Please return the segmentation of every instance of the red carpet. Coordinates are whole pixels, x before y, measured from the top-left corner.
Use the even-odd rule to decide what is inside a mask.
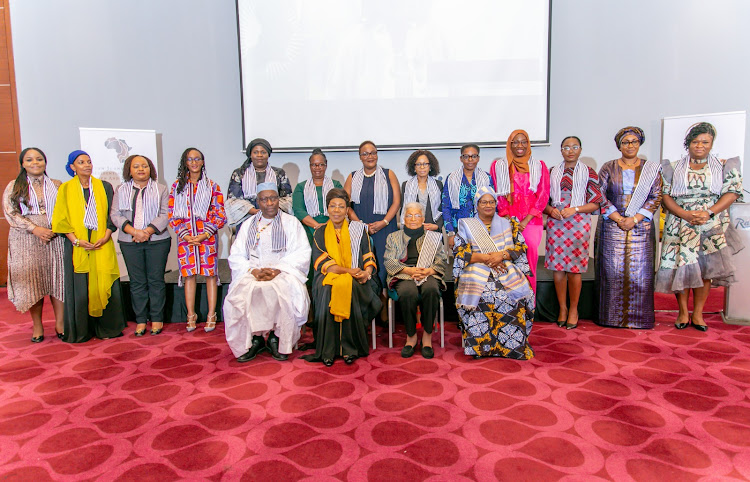
[[[723,325],[717,315],[708,316],[709,332],[673,329],[672,314],[658,314],[659,324],[652,332],[604,329],[585,321],[577,330],[565,331],[545,322],[535,325],[531,340],[538,357],[526,363],[500,359],[472,361],[458,352],[460,338],[454,323],[448,323],[446,349],[437,348],[434,360],[399,358],[402,333],[396,338],[399,348],[379,349],[350,367],[339,361],[331,369],[299,360],[297,352],[290,362],[276,362],[266,353],[246,364],[237,364],[226,345],[221,323],[215,333],[184,333],[184,325],[168,325],[162,336],[134,338],[132,323],[123,338],[70,346],[55,339],[51,320],[46,324],[48,338],[41,344],[30,344],[31,325],[26,315],[16,314],[2,289],[0,303],[0,479],[5,480],[272,480],[518,480],[646,480],[749,479],[750,471],[750,328]],[[711,296],[714,307],[722,295],[718,291]]]

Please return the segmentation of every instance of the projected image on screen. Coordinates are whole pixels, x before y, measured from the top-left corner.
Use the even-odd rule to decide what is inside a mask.
[[[494,144],[505,141],[513,129],[524,128],[536,142],[547,140],[549,0],[474,0],[463,2],[432,0],[237,0],[239,27],[245,140],[261,136],[284,148],[345,148],[358,146],[362,140],[372,138],[381,146],[448,146],[471,142]]]

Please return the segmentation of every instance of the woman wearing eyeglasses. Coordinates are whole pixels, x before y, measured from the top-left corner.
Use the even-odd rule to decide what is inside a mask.
[[[404,207],[404,221],[402,230],[391,234],[387,239],[385,257],[385,266],[388,276],[388,287],[396,291],[407,334],[406,343],[401,353],[401,357],[408,358],[414,354],[418,341],[416,329],[417,309],[421,310],[423,330],[421,354],[425,358],[431,358],[435,355],[432,346],[432,330],[439,307],[441,291],[446,288],[442,280],[446,269],[447,259],[443,245],[443,237],[440,231],[426,230],[423,204],[419,202],[409,202]]]
[[[684,141],[684,147],[688,152],[679,160],[673,163],[663,161],[664,205],[668,212],[663,233],[660,266],[656,278],[656,291],[675,294],[679,305],[679,312],[675,325],[676,329],[683,329],[690,325],[701,331],[707,331],[707,326],[703,317],[703,311],[711,286],[727,286],[735,282],[732,256],[743,248],[742,243],[730,222],[728,211],[731,204],[742,199],[742,181],[738,159],[722,160],[710,152],[717,134],[713,125],[702,121],[691,127]],[[691,316],[688,311],[688,299],[691,288],[693,292],[694,308]]]
[[[177,179],[172,185],[169,198],[168,210],[170,225],[178,237],[178,259],[180,270],[180,284],[184,284],[185,299],[187,312],[187,332],[196,330],[197,314],[195,310],[196,276],[200,274],[206,278],[208,310],[204,331],[209,332],[215,330],[218,282],[217,261],[217,232],[224,226],[226,219],[223,197],[219,185],[206,176],[203,154],[197,148],[188,148],[182,153],[178,169]]]
[[[543,211],[548,204],[550,189],[549,172],[545,163],[541,160],[535,159],[532,154],[528,133],[523,130],[515,130],[510,135],[506,144],[506,158],[497,159],[491,164],[490,172],[498,197],[498,213],[502,216],[516,217],[519,221],[528,248],[527,255],[531,273],[529,279],[532,290],[536,291],[536,273],[538,257],[538,250],[543,230]]]
[[[656,162],[643,160],[638,157],[639,148],[645,141],[644,130],[634,126],[627,126],[619,130],[614,139],[622,157],[605,163],[599,173],[603,201],[600,205],[602,216],[597,228],[596,254],[597,284],[599,291],[599,325],[640,329],[649,329],[654,327],[654,251],[657,231],[651,219],[661,203],[662,191],[661,165]]]
[[[359,148],[359,156],[363,167],[357,171],[352,172],[346,179],[344,188],[351,197],[351,207],[349,211],[349,218],[353,221],[360,221],[366,224],[374,246],[378,265],[378,275],[383,286],[385,285],[386,271],[383,267],[383,260],[386,240],[389,234],[397,230],[397,225],[395,221],[401,202],[401,196],[397,177],[393,171],[379,167],[377,148],[372,141],[364,141]]]
[[[439,162],[433,153],[428,150],[417,150],[410,155],[406,164],[407,174],[412,177],[403,183],[401,188],[402,198],[402,205],[405,206],[410,203],[417,202],[422,205],[424,217],[424,229],[430,231],[441,231],[444,224],[442,213],[442,197],[443,185],[441,181],[436,178],[440,171]],[[405,207],[401,214],[401,225],[404,226]]]
[[[582,286],[581,273],[587,272],[589,257],[589,245],[591,229],[591,214],[598,210],[602,197],[599,187],[599,177],[593,169],[578,161],[581,153],[581,140],[575,136],[568,136],[561,142],[561,151],[564,161],[552,168],[550,175],[550,200],[544,211],[548,216],[546,230],[545,268],[553,272],[556,295],[560,306],[557,322],[558,326],[573,329],[577,327],[578,317],[578,304]],[[566,305],[569,294],[570,306]]]
[[[535,296],[530,286],[528,278],[530,271],[526,253],[526,247],[519,223],[515,218],[498,215],[496,209],[496,196],[494,189],[485,186],[477,188],[474,200],[477,213],[476,217],[460,219],[455,240],[453,274],[457,281],[456,294],[456,306],[461,323],[464,353],[476,357],[497,356],[515,359],[530,359],[535,354],[528,342],[535,311]]]

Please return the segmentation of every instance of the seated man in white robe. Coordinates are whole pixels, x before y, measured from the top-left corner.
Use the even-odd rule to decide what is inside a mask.
[[[258,187],[257,199],[261,210],[243,223],[232,246],[228,260],[232,273],[232,281],[223,305],[226,339],[238,363],[252,360],[263,350],[268,349],[275,360],[286,360],[300,338],[300,328],[307,320],[310,301],[305,284],[310,263],[311,248],[302,224],[293,216],[280,211],[277,187],[275,183],[260,183]]]

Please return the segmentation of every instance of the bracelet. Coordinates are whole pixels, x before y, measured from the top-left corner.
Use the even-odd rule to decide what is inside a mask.
[[[383,222],[385,222],[386,226],[389,225],[389,221],[385,218],[383,218]]]
[[[78,238],[76,238],[74,243],[73,243],[75,247],[79,247],[80,242]]]

